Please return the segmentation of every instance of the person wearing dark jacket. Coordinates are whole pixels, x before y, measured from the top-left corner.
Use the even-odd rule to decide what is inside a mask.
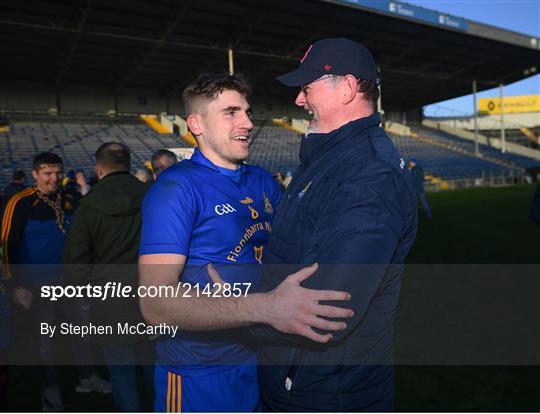
[[[319,263],[319,271],[302,284],[309,289],[334,289],[351,293],[352,298],[345,306],[354,310],[354,317],[348,322],[346,330],[334,332],[331,342],[323,345],[307,341],[300,336],[283,334],[269,327],[257,327],[251,331],[262,343],[258,350],[260,387],[265,411],[393,411],[394,385],[393,356],[393,325],[402,279],[403,264],[414,241],[417,229],[416,196],[410,172],[380,124],[382,118],[375,110],[378,97],[378,71],[371,53],[361,45],[348,39],[324,39],[310,46],[297,69],[278,78],[284,85],[301,87],[295,103],[314,114],[300,148],[300,164],[278,207],[264,260],[263,286],[267,291],[277,286],[290,271],[305,264]]]
[[[3,215],[3,213],[8,202],[12,196],[25,189],[25,174],[23,170],[14,170],[12,178],[12,182],[5,187],[3,191],[1,202],[0,215],[0,220]]]
[[[411,172],[413,179],[417,196],[418,201],[422,207],[424,217],[429,220],[432,219],[432,211],[430,206],[425,195],[424,184],[425,177],[424,170],[420,163],[415,158],[408,160],[408,167]]]
[[[540,225],[540,184],[539,184],[536,190],[533,202],[531,206],[530,216],[531,218],[535,223]]]
[[[102,145],[96,152],[96,171],[99,180],[81,201],[79,208],[76,212],[68,234],[63,257],[67,281],[73,283],[100,285],[115,282],[128,286],[135,292],[138,284],[138,278],[136,266],[141,225],[141,206],[147,187],[129,173],[130,167],[130,151],[124,144],[110,142]],[[133,326],[143,322],[140,312],[137,298],[108,298],[104,300],[96,297],[91,303],[91,311],[92,323],[99,325],[112,325],[114,334],[99,336],[94,339],[102,346],[109,371],[114,401],[118,410],[135,412],[140,411],[141,407],[136,379],[136,365],[140,358],[144,358],[143,371],[149,393],[152,389],[153,373],[152,347],[144,335],[121,335],[116,329],[119,324]]]

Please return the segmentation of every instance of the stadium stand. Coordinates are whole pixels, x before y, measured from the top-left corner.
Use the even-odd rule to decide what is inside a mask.
[[[443,131],[430,128],[418,124],[414,124],[411,130],[422,136],[427,137],[459,150],[474,154],[475,148],[474,142],[461,138]],[[506,163],[510,166],[520,168],[527,168],[538,164],[538,160],[531,158],[510,153],[501,153],[501,151],[486,145],[479,144],[479,150],[484,158],[491,158],[499,162]]]
[[[294,171],[298,165],[298,155],[300,144],[300,136],[295,132],[263,121],[262,123],[255,122],[254,130],[252,135],[253,139],[250,151],[249,163],[261,166],[272,173],[279,171],[283,172]]]
[[[512,168],[498,164],[444,147],[430,144],[424,141],[403,136],[391,136],[400,154],[406,158],[415,158],[421,161],[426,173],[449,180],[453,180],[469,178],[481,178],[487,176],[507,176],[512,175]]]
[[[78,168],[82,169],[88,174],[92,173],[94,166],[94,153],[101,144],[108,141],[121,141],[131,149],[133,169],[143,168],[146,160],[150,159],[152,153],[157,149],[175,147],[187,147],[182,139],[171,134],[159,134],[140,121],[122,124],[102,123],[46,122],[26,122],[11,122],[9,131],[1,135],[0,149],[6,156],[2,161],[2,172],[0,176],[0,186],[4,186],[10,181],[13,170],[18,168],[23,170],[30,176],[32,159],[38,153],[44,151],[51,151],[57,153],[64,159],[65,169]]]
[[[18,121],[10,123],[10,131],[1,134],[0,150],[6,155],[2,162],[2,172],[0,176],[0,186],[5,186],[10,181],[13,170],[19,168],[30,174],[32,158],[40,151],[54,151],[63,157],[66,169],[82,169],[90,176],[93,170],[95,150],[103,143],[109,141],[121,141],[132,150],[133,170],[144,167],[145,163],[158,148],[185,148],[189,146],[184,140],[173,134],[165,134],[157,132],[140,119],[131,119],[120,123],[103,120],[94,123],[87,121],[80,122],[70,121],[59,122],[47,121],[36,122]],[[537,165],[537,160],[509,153],[503,154],[499,151],[486,145],[480,145],[480,156],[474,155],[474,143],[442,131],[413,123],[410,136],[391,135],[397,148],[405,158],[416,158],[420,160],[428,176],[446,180],[455,180],[494,177],[519,177],[526,168]],[[297,132],[266,120],[259,119],[254,121],[253,139],[248,162],[263,167],[272,173],[294,171],[298,164],[298,155],[300,144],[300,138]]]

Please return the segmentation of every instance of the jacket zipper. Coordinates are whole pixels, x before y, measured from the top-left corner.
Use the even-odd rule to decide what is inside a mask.
[[[284,379],[284,383],[288,398],[289,399],[291,398],[292,390],[294,383],[298,376],[301,366],[302,349],[293,348],[290,355],[289,362]]]

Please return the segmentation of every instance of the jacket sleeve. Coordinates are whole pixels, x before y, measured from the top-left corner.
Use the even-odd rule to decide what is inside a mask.
[[[403,190],[406,196],[411,197],[403,187],[397,174],[381,163],[374,163],[369,169],[356,176],[345,176],[341,183],[325,200],[329,200],[317,216],[316,227],[302,261],[304,264],[319,262],[319,270],[302,284],[307,289],[329,289],[349,292],[352,296],[349,302],[330,302],[325,304],[350,308],[356,313],[353,318],[346,320],[347,329],[343,331],[333,332],[333,341],[338,341],[346,337],[363,319],[370,304],[380,287],[384,277],[389,272],[401,273],[402,263],[391,264],[407,225],[415,222],[405,219],[415,215],[413,199],[403,205]],[[254,333],[260,340],[290,343],[296,339],[290,335],[282,334],[267,327],[255,328]],[[384,286],[388,289],[400,289],[399,278],[395,278],[395,286]],[[409,234],[414,240],[415,229]],[[306,341],[297,337],[297,343]]]
[[[64,273],[65,281],[69,283],[85,283],[89,281],[92,271],[92,267],[94,256],[94,248],[92,238],[91,227],[88,221],[88,214],[90,213],[84,205],[78,208],[75,213],[67,235],[63,253]]]

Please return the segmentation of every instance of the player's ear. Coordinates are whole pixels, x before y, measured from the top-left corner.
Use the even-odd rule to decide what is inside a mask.
[[[199,114],[193,113],[195,114],[190,114],[187,118],[187,124],[189,129],[192,133],[194,136],[198,136],[202,134],[201,120],[201,116]]]
[[[37,180],[38,175],[36,171],[33,169],[32,170],[32,175],[35,181],[36,180]]]

